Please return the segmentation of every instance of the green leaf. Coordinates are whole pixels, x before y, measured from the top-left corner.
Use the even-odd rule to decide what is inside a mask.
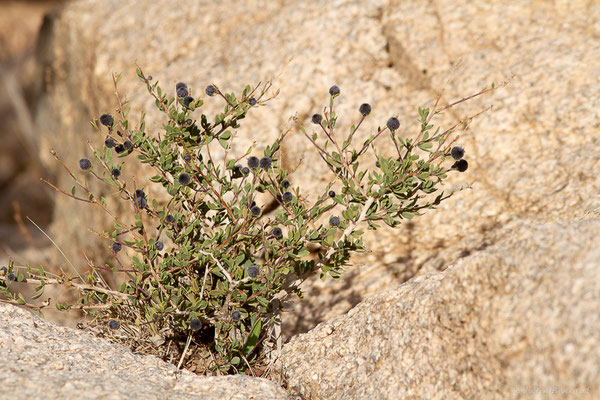
[[[250,353],[258,342],[262,327],[262,323],[260,318],[257,318],[254,325],[251,330],[243,350],[244,354],[247,355]]]

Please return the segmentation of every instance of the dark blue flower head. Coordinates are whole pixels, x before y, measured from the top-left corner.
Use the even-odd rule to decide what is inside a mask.
[[[369,115],[371,111],[371,107],[369,104],[365,103],[359,107],[359,112],[364,116],[365,116]]]
[[[114,118],[109,114],[102,114],[99,119],[101,124],[106,126],[108,127],[112,127],[114,123]]]
[[[195,318],[190,321],[190,327],[193,331],[197,331],[201,329],[202,325],[202,323],[199,319]]]
[[[400,123],[398,119],[394,117],[393,117],[389,119],[386,124],[387,128],[391,131],[395,131],[396,130],[400,127]]]
[[[249,167],[253,169],[258,168],[259,166],[260,161],[259,161],[258,157],[252,156],[248,158],[248,167]]]
[[[91,164],[92,165],[90,160],[86,158],[82,158],[84,159],[79,160],[79,165],[82,170],[87,170],[91,168]]]
[[[216,93],[216,88],[212,85],[208,85],[205,90],[205,93],[209,96],[214,96]]]
[[[456,146],[451,149],[451,155],[455,160],[459,160],[463,158],[464,154],[464,150],[463,148],[459,146]]]

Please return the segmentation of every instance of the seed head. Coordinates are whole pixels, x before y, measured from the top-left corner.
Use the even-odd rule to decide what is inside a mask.
[[[189,105],[194,102],[194,98],[190,96],[185,96],[183,100],[183,103],[184,107],[189,108]]]
[[[181,87],[178,89],[176,89],[177,96],[180,98],[185,98],[187,95],[188,97],[188,91],[187,87]]]
[[[113,168],[111,171],[111,175],[116,179],[121,175],[121,171],[117,168]]]
[[[15,274],[13,273],[9,273],[7,276],[7,280],[10,281],[16,281],[16,279],[17,279]]]
[[[319,114],[314,114],[312,117],[312,121],[314,124],[321,125],[322,121],[322,116]]]
[[[292,201],[294,197],[292,193],[290,192],[284,192],[282,196],[282,200],[286,203],[290,202]]]
[[[386,124],[387,127],[390,131],[394,131],[398,129],[400,125],[400,123],[398,119],[394,117],[393,117],[389,119]]]
[[[260,216],[261,212],[261,209],[257,206],[253,206],[251,209],[251,214],[253,217],[257,217]]]
[[[155,243],[155,247],[158,251],[162,251],[164,247],[164,245],[162,241],[156,241]]]
[[[178,82],[176,85],[176,90],[181,89],[179,88],[183,88],[187,89],[187,85],[186,84],[182,82]]]
[[[99,119],[101,124],[106,126],[108,127],[112,127],[114,123],[114,118],[109,114],[102,114]]]
[[[179,185],[186,186],[190,183],[191,179],[190,176],[186,173],[181,173],[178,178]]]
[[[247,167],[243,167],[242,170],[242,174],[244,175],[248,175],[250,173],[250,169]]]
[[[238,322],[241,318],[241,314],[238,310],[234,310],[232,314],[232,318],[234,322]]]
[[[255,106],[257,103],[256,99],[252,98],[249,101],[249,105],[251,106]]]
[[[283,179],[285,180],[282,180],[280,184],[283,189],[288,189],[290,185],[290,183],[287,179]]]
[[[247,268],[247,275],[252,278],[255,278],[259,273],[259,269],[257,266],[253,265]]]
[[[115,146],[115,151],[119,154],[125,151],[125,149],[123,145],[121,144],[119,144]]]
[[[145,198],[146,196],[145,192],[141,189],[137,189],[135,192],[136,197],[140,197]]]
[[[79,161],[79,165],[82,170],[87,170],[91,168],[91,161],[88,159],[84,158],[80,160]]]
[[[202,323],[199,319],[195,318],[190,321],[190,327],[193,331],[197,331],[201,329],[202,325]]]
[[[461,160],[456,161],[452,167],[457,169],[460,172],[465,172],[468,168],[468,163],[465,159],[461,159]]]
[[[371,107],[369,104],[365,103],[359,107],[359,112],[364,116],[365,116],[369,115],[371,111]]]
[[[191,157],[190,155],[186,153],[186,154],[183,155],[183,160],[187,162],[190,162],[191,161]]]
[[[282,237],[282,232],[281,228],[277,227],[274,227],[272,231],[273,236],[278,239]]]
[[[332,216],[329,221],[332,226],[339,226],[341,222],[339,217],[335,216]]]
[[[169,223],[173,223],[175,220],[174,216],[172,214],[168,214],[165,219],[166,222]]]
[[[113,148],[116,144],[115,140],[114,139],[110,137],[105,140],[105,147],[108,148]]]
[[[272,161],[271,159],[267,157],[262,157],[259,162],[260,166],[263,170],[267,170],[271,167],[272,163]]]
[[[459,146],[456,146],[451,149],[451,155],[455,160],[459,160],[463,158],[464,154],[464,150],[463,148]]]
[[[335,191],[331,190],[328,193],[329,197],[334,198],[336,195]]]
[[[216,88],[212,85],[208,85],[205,90],[205,93],[209,96],[214,96],[216,93]]]
[[[123,148],[126,150],[131,150],[129,149],[133,148],[133,143],[131,141],[127,140],[123,143]]]
[[[117,320],[111,319],[108,324],[108,325],[111,330],[115,330],[119,329],[120,325],[120,324]]]
[[[333,85],[329,90],[330,95],[335,96],[340,94],[340,89],[337,85]]]
[[[122,250],[122,245],[120,243],[116,242],[114,242],[111,247],[114,252],[117,253]]]
[[[248,158],[248,167],[252,168],[253,169],[258,168],[260,162],[259,161],[258,157],[252,156]]]

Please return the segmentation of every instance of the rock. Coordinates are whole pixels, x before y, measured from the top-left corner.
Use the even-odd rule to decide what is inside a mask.
[[[506,239],[475,254],[459,260],[444,271],[420,276],[394,289],[379,293],[360,303],[347,314],[321,324],[308,333],[293,338],[283,349],[283,356],[275,365],[282,369],[290,389],[307,397],[320,399],[461,398],[515,399],[538,393],[534,398],[545,398],[550,394],[564,394],[565,398],[600,397],[600,282],[598,278],[600,254],[600,218],[588,220],[527,226],[523,223],[511,223],[505,232]]]
[[[266,379],[240,375],[236,376],[216,377],[197,376],[186,370],[177,372],[175,367],[153,356],[144,356],[133,354],[124,347],[112,344],[107,341],[73,329],[60,327],[42,320],[28,311],[8,304],[0,303],[0,361],[0,381],[3,393],[10,394],[10,399],[64,399],[68,398],[87,399],[216,399],[289,399],[289,395],[275,383]]]
[[[99,146],[104,138],[93,134],[88,120],[115,109],[111,72],[124,72],[121,87],[123,95],[133,100],[131,115],[138,116],[141,109],[153,110],[152,101],[134,74],[134,60],[171,91],[178,80],[187,82],[195,96],[210,82],[238,92],[245,84],[276,77],[274,86],[281,89],[279,99],[251,114],[243,123],[235,151],[242,152],[256,139],[258,152],[288,125],[288,116],[296,114],[305,122],[328,102],[328,88],[335,83],[342,89],[339,99],[340,135],[358,120],[358,105],[368,101],[374,109],[355,137],[359,143],[392,115],[398,115],[401,135],[415,135],[417,106],[429,107],[444,88],[443,105],[471,94],[492,83],[510,79],[510,86],[461,105],[433,121],[446,127],[493,104],[494,108],[458,133],[470,165],[468,172],[451,176],[445,190],[453,190],[471,183],[473,190],[459,192],[442,206],[396,230],[369,232],[365,240],[372,253],[354,258],[354,267],[339,283],[311,281],[305,285],[306,301],[296,303],[284,320],[284,332],[305,331],[324,320],[344,313],[363,299],[423,273],[436,271],[505,238],[505,225],[514,221],[549,222],[578,217],[600,206],[599,160],[597,156],[600,92],[596,83],[600,66],[598,32],[600,9],[577,1],[554,4],[515,2],[490,6],[489,2],[440,0],[435,2],[382,0],[377,2],[341,1],[323,4],[306,1],[280,4],[270,1],[259,9],[248,3],[210,3],[190,2],[177,7],[167,0],[123,2],[94,0],[69,3],[62,11],[48,18],[43,30],[47,37],[40,45],[46,86],[35,120],[41,134],[39,147],[49,169],[58,175],[58,185],[68,190],[72,183],[47,153],[53,145],[69,166],[88,153],[86,139]],[[80,247],[100,255],[102,247],[84,227],[97,230],[111,223],[98,211],[58,195],[52,233],[57,242],[71,245],[65,250],[72,259],[81,258]],[[293,169],[301,158],[303,163],[291,178],[313,200],[324,187],[328,174],[316,152],[296,130],[285,147],[285,164]],[[156,134],[161,120],[151,111],[148,125]],[[393,155],[394,147],[382,140],[377,150]],[[212,113],[220,104],[209,98],[203,112]],[[139,182],[149,173],[132,167],[132,174]],[[364,160],[364,166],[375,166],[373,157]],[[114,204],[123,213],[130,209]]]

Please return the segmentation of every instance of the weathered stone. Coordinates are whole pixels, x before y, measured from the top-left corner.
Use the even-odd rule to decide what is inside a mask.
[[[563,398],[600,397],[600,282],[598,278],[600,254],[600,218],[590,220],[529,226],[522,223],[509,223],[505,230],[506,240],[460,260],[443,271],[417,277],[395,289],[379,293],[359,304],[348,313],[321,324],[308,333],[293,338],[283,349],[283,356],[278,362],[291,390],[314,399],[469,398],[503,399],[522,398],[546,398],[550,394],[564,394]]]
[[[177,371],[175,367],[153,356],[134,355],[127,349],[83,332],[55,325],[42,320],[30,312],[11,305],[0,303],[0,384],[2,388],[2,398],[21,399],[65,399],[69,398],[86,399],[216,399],[290,399],[286,391],[273,382],[266,379],[239,375],[222,377],[197,376],[188,371]]]

